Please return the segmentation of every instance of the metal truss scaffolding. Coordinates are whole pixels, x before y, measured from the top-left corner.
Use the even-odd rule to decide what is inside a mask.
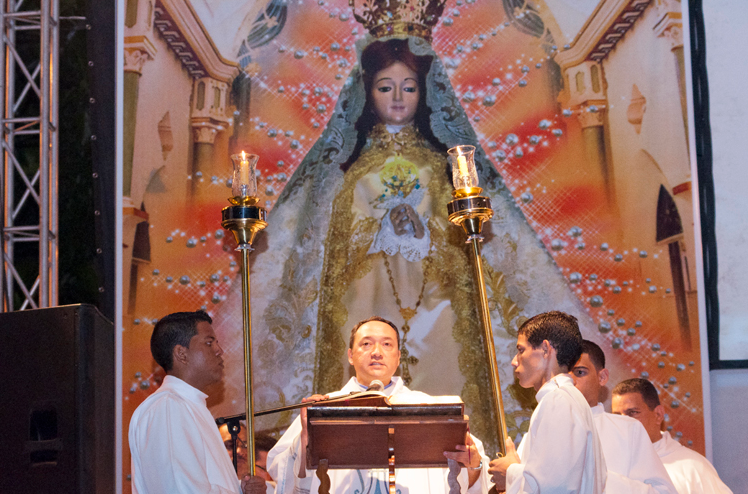
[[[3,267],[0,271],[0,295],[3,311],[56,306],[58,301],[58,86],[59,20],[59,0],[0,0],[0,22],[2,29],[0,52],[0,65],[3,69],[0,126],[3,163],[0,173],[2,252]]]

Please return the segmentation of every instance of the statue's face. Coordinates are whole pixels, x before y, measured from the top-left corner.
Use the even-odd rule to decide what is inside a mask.
[[[418,74],[402,62],[395,62],[394,64],[380,71],[375,75],[371,95],[375,112],[382,123],[389,125],[407,125],[413,123],[417,109],[420,96],[418,85]]]

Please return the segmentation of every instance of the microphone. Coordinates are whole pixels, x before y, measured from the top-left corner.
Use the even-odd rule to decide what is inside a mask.
[[[378,380],[373,380],[367,388],[366,391],[383,391],[384,389],[384,385],[382,381]]]

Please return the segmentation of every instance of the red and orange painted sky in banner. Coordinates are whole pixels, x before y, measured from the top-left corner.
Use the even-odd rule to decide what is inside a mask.
[[[539,39],[522,33],[507,21],[501,2],[449,0],[441,23],[435,28],[433,46],[447,68],[454,88],[485,149],[530,223],[600,330],[595,336],[611,361],[619,362],[627,372],[617,378],[647,376],[657,385],[669,416],[667,424],[685,441],[703,452],[704,442],[698,321],[695,307],[690,308],[691,346],[682,339],[675,308],[668,246],[631,244],[618,210],[623,201],[601,185],[599,173],[587,165],[581,126],[575,115],[565,116],[554,80],[558,77]],[[322,131],[335,106],[337,96],[356,59],[354,43],[365,31],[352,18],[346,0],[294,2],[288,5],[288,19],[281,33],[268,44],[250,52],[260,72],[252,79],[250,150],[260,155],[258,189],[268,210]],[[235,240],[220,228],[220,209],[227,204],[230,163],[227,151],[224,170],[212,176],[183,175],[183,190],[147,195],[146,207],[150,215],[151,264],[140,268],[137,280],[137,305],[124,321],[124,428],[134,408],[152,391],[157,380],[147,344],[154,320],[169,312],[205,307],[212,314],[217,313],[238,273],[238,258],[233,250]],[[179,196],[193,181],[212,199],[187,203]],[[236,34],[214,29],[205,21],[212,37],[236,39]],[[682,239],[684,250],[694,256],[694,238]],[[146,108],[138,108],[138,122],[153,119]],[[679,211],[684,224],[693,222],[692,210]],[[241,351],[241,342],[225,342],[228,351]],[[167,83],[162,87],[140,88],[140,92],[169,91]],[[654,238],[654,223],[638,226]],[[658,129],[664,134],[684,131],[679,127]],[[185,95],[183,111],[189,112],[189,94]],[[253,290],[262,290],[262,280],[254,280]],[[234,60],[235,52],[222,55]]]

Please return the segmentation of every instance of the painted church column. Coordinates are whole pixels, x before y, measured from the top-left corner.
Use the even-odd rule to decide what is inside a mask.
[[[251,85],[253,75],[258,71],[251,73],[245,69],[234,80],[232,84],[232,91],[234,104],[236,108],[233,125],[233,133],[230,143],[230,150],[232,154],[240,152],[242,150],[249,151],[250,117]],[[252,68],[257,67],[254,63]]]
[[[608,195],[612,194],[612,172],[608,166],[606,156],[604,128],[604,114],[605,108],[597,105],[588,105],[577,108],[577,116],[582,128],[583,139],[585,147],[586,157],[589,164],[593,164],[600,170]]]
[[[132,252],[137,224],[148,220],[147,212],[136,206],[131,197],[134,160],[136,119],[138,105],[140,80],[145,63],[154,58],[157,51],[152,40],[154,11],[152,0],[127,0],[125,22],[123,90],[124,94],[123,113],[123,266],[130,266],[132,261]],[[131,270],[126,268],[123,271],[123,293],[130,293]]]
[[[605,94],[605,82],[601,63],[592,61],[583,61],[582,63],[564,69],[567,88],[561,95],[561,103],[572,110],[577,115],[582,131],[587,165],[590,171],[598,176],[606,193],[610,205],[615,204],[614,195],[614,180],[612,168],[608,162],[605,140],[606,129],[605,122],[607,107],[607,98]]]
[[[228,128],[229,121],[226,115],[229,84],[209,77],[194,79],[193,88],[191,115],[191,126],[193,134],[194,149],[192,167],[192,189],[193,197],[200,197],[200,191],[207,190],[199,185],[217,173],[219,168],[227,166],[228,157],[214,156],[214,150],[216,139],[221,132]]]
[[[658,11],[659,19],[654,28],[653,28],[658,37],[666,38],[670,43],[671,51],[675,57],[676,73],[678,83],[681,107],[686,139],[688,142],[688,126],[687,97],[685,73],[685,64],[683,40],[683,26],[680,0],[657,0],[656,6]]]
[[[123,195],[129,198],[131,191],[135,139],[135,132],[140,79],[145,63],[155,57],[156,51],[152,38],[153,24],[153,1],[135,0],[128,0],[126,15],[126,32],[124,50],[124,81],[123,85],[124,97],[123,120],[123,161],[124,165],[123,178]]]

